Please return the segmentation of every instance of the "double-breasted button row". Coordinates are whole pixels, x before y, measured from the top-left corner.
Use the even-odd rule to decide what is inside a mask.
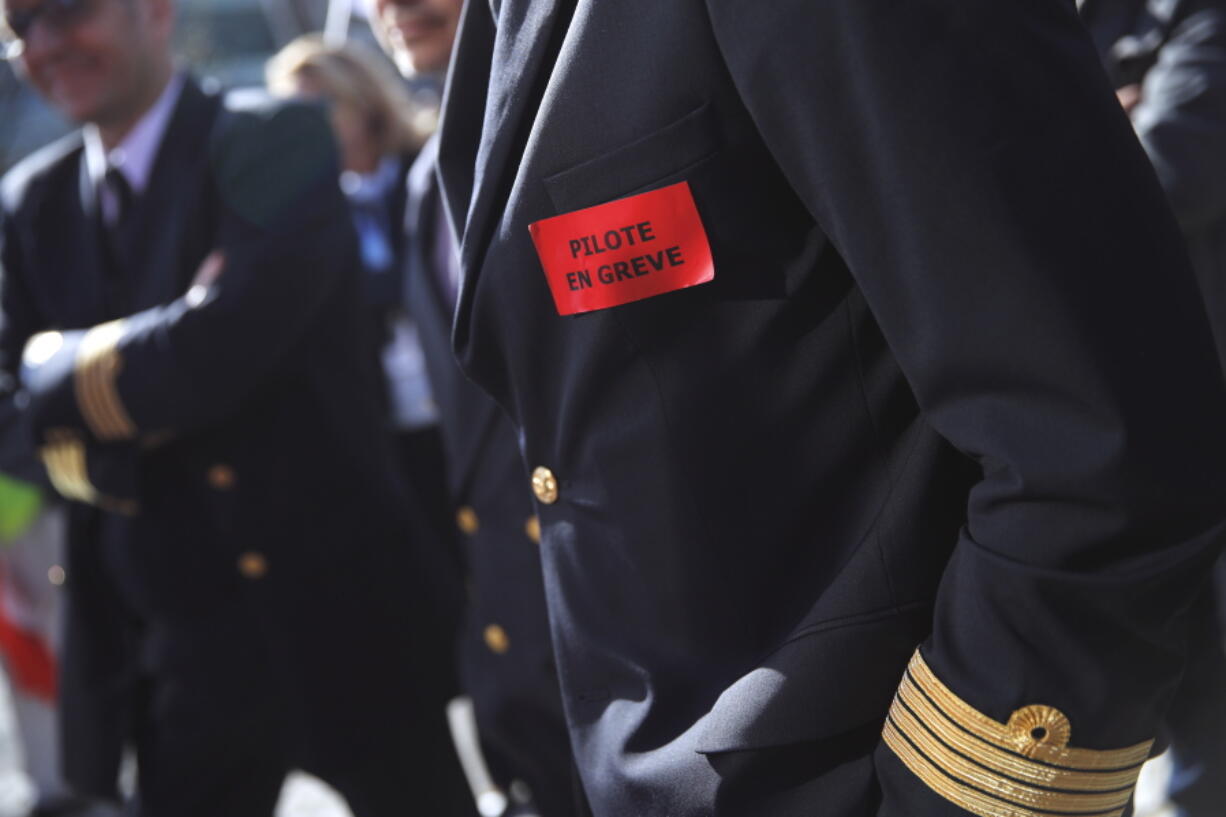
[[[241,553],[237,560],[237,569],[241,576],[252,581],[263,579],[267,574],[269,568],[267,558],[257,550]],[[237,483],[237,475],[233,467],[224,463],[218,463],[210,467],[206,473],[206,481],[213,490],[224,492],[233,490]]]
[[[462,506],[456,510],[456,524],[459,531],[466,536],[473,536],[481,529],[481,522],[474,508],[470,506]],[[532,543],[539,544],[541,540],[541,525],[538,517],[534,515],[526,520],[523,527],[524,534]]]

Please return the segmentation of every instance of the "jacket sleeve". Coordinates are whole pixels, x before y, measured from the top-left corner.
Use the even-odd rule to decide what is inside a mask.
[[[207,426],[231,416],[313,325],[320,308],[335,294],[342,277],[357,270],[356,244],[346,205],[340,191],[334,145],[328,123],[316,108],[292,104],[262,110],[228,111],[212,141],[212,188],[217,200],[220,250],[225,264],[216,280],[198,282],[174,302],[83,331],[63,333],[59,353],[43,363],[33,385],[36,432],[44,439],[67,436],[102,442],[138,441]]]
[[[21,390],[20,373],[23,351],[27,341],[39,327],[40,316],[23,277],[15,223],[10,213],[0,211],[0,470],[12,476],[41,484],[46,478],[37,456],[29,414],[26,410],[28,395]]]
[[[98,444],[57,434],[53,440],[38,436],[29,385],[38,361],[53,358],[62,346],[61,334],[41,332],[49,323],[32,293],[29,282],[34,270],[22,251],[19,207],[9,207],[9,199],[24,198],[29,189],[16,194],[6,188],[4,212],[0,216],[0,471],[41,487],[54,487],[63,497],[88,503],[120,513],[132,513],[136,473],[136,450],[128,443]]]
[[[983,475],[968,497],[967,518],[936,597],[934,627],[900,686],[876,754],[885,817],[1120,815],[1180,673],[1184,614],[1222,541],[1226,508],[1226,396],[1191,270],[1163,193],[1105,77],[1072,3],[1065,0],[775,0],[707,0],[708,13],[732,78],[773,155],[853,273],[932,427],[981,466]]]
[[[1226,215],[1226,151],[1222,147],[1226,140],[1226,3],[1221,0],[1189,0],[1180,5],[1175,28],[1158,53],[1157,61],[1145,76],[1140,103],[1132,111],[1132,121],[1185,232],[1194,233]]]

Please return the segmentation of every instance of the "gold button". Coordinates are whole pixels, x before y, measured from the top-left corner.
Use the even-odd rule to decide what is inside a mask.
[[[243,553],[238,560],[238,568],[241,575],[248,579],[255,580],[261,579],[267,574],[268,568],[267,560],[263,554],[254,551]]]
[[[557,481],[552,471],[545,467],[537,467],[533,472],[531,480],[534,494],[539,501],[544,504],[552,504],[556,502],[559,494]]]
[[[505,654],[509,649],[509,639],[505,630],[501,627],[495,624],[485,628],[484,633],[484,639],[487,646],[490,650],[496,654]]]
[[[233,468],[224,464],[218,464],[209,468],[207,475],[207,480],[210,486],[215,489],[221,491],[227,491],[233,489],[236,483],[237,477]]]
[[[456,517],[457,526],[462,533],[468,536],[472,536],[479,530],[480,524],[479,519],[474,509],[469,506],[463,506],[457,510]]]
[[[48,571],[48,581],[54,586],[63,586],[66,580],[66,572],[63,566],[59,565],[53,565]]]
[[[524,526],[524,530],[527,537],[535,544],[540,544],[541,538],[541,525],[538,517],[534,515],[527,520]]]

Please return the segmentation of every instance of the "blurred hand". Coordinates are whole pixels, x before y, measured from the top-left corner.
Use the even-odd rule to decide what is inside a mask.
[[[215,250],[206,257],[197,270],[192,282],[192,287],[201,286],[208,288],[218,279],[223,271],[225,263],[225,256],[223,251]]]
[[[222,274],[225,264],[225,256],[222,250],[214,250],[204,260],[198,268],[185,297],[189,307],[196,308],[202,305],[208,296],[209,290]]]
[[[1120,88],[1116,91],[1118,99],[1125,112],[1131,114],[1132,110],[1142,100],[1142,90],[1140,84],[1131,84]]]

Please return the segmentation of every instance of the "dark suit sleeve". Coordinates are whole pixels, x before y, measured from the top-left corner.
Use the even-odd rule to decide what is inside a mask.
[[[26,341],[39,327],[40,317],[23,277],[15,222],[9,213],[0,212],[0,470],[15,477],[42,484],[46,477],[35,451],[29,413],[24,410],[28,396],[21,392],[19,377],[23,351]]]
[[[1141,101],[1132,111],[1133,124],[1155,168],[1184,231],[1192,234],[1226,215],[1226,121],[1226,4],[1220,0],[1189,0],[1180,6],[1180,18],[1144,80]]]
[[[84,332],[66,333],[62,351],[43,368],[46,384],[36,396],[35,409],[39,433],[83,435],[88,439],[113,442],[146,438],[151,434],[192,430],[230,417],[307,332],[324,302],[336,292],[341,276],[357,270],[356,247],[346,206],[337,184],[338,172],[330,128],[318,109],[287,104],[264,111],[229,112],[212,142],[212,187],[219,204],[219,249],[225,254],[225,268],[213,284],[194,286],[176,301]]]
[[[1160,187],[1105,78],[1072,3],[1065,0],[776,0],[708,0],[709,15],[731,74],[771,151],[855,275],[931,426],[982,467],[983,477],[969,496],[968,516],[937,597],[933,630],[903,680],[876,756],[886,815],[1120,814],[1180,672],[1184,610],[1221,545],[1226,513],[1226,396],[1192,274]]]

